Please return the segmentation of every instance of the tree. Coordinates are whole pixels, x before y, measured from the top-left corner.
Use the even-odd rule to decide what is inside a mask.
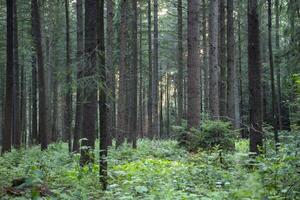
[[[209,49],[209,103],[210,117],[214,119],[219,119],[220,114],[219,109],[219,84],[218,86],[219,80],[218,82],[219,78],[218,55],[218,15],[219,11],[218,6],[218,0],[211,0],[210,3],[209,24],[209,44],[210,42]]]
[[[226,117],[227,115],[227,89],[229,82],[227,85],[227,77],[226,73],[227,71],[227,67],[229,68],[230,67],[226,65],[226,49],[225,38],[226,40],[225,21],[226,18],[225,13],[225,0],[219,0],[219,46],[218,50],[219,50],[218,54],[219,58],[220,74],[220,81],[219,79],[220,84],[219,91],[220,96],[219,99],[220,113],[221,117]],[[228,34],[227,37],[229,37]],[[228,17],[228,12],[227,15]],[[228,24],[228,19],[227,22]]]
[[[75,124],[74,134],[73,147],[73,151],[75,152],[79,152],[79,140],[81,136],[82,132],[82,111],[83,113],[82,107],[83,95],[82,86],[80,83],[80,79],[82,78],[83,62],[84,45],[83,44],[83,11],[82,0],[77,0],[76,3],[77,23],[77,82],[76,103]]]
[[[131,84],[130,92],[131,90],[130,110],[131,110],[130,123],[129,128],[130,126],[131,139],[133,148],[137,148],[137,89],[138,82],[137,79],[138,62],[138,58],[137,29],[137,19],[138,15],[137,10],[137,0],[131,0],[132,8],[133,12],[132,27],[131,35],[132,34],[131,42],[132,54],[132,63],[130,75]]]
[[[177,60],[178,69],[177,76],[177,99],[178,97],[177,104],[178,109],[177,118],[177,123],[181,124],[181,120],[183,116],[183,67],[184,69],[183,62],[183,39],[182,41],[183,35],[183,26],[182,17],[183,19],[182,9],[183,5],[182,4],[182,0],[178,0],[177,3],[177,13],[178,11],[177,18],[177,29],[178,27],[177,34],[177,41],[178,45],[177,49],[178,53]]]
[[[97,6],[96,1],[85,1],[85,23],[84,27],[85,35],[85,66],[83,70],[83,76],[87,82],[84,86],[84,93],[83,114],[82,112],[83,117],[82,130],[84,130],[82,136],[87,139],[82,141],[82,146],[86,146],[81,151],[80,165],[84,165],[94,161],[94,157],[90,155],[90,151],[94,150],[96,131],[95,126],[96,121],[97,105],[97,84],[95,80],[96,68],[96,54],[95,50],[97,46],[96,40],[96,36],[97,32],[96,27]]]
[[[71,80],[72,71],[70,53],[70,33],[69,14],[69,0],[65,0],[65,4],[66,22],[66,71],[65,69],[66,75],[66,82],[67,90],[65,98],[65,104],[64,123],[65,138],[67,142],[68,140],[68,147],[70,153],[72,149],[71,129],[72,131],[72,91],[71,84],[72,78]]]
[[[200,82],[200,78],[199,73],[200,75],[199,58],[198,54],[199,50],[198,47],[199,35],[198,10],[199,4],[197,0],[189,0],[188,3],[188,48],[187,71],[188,76],[187,79],[187,94],[188,102],[187,119],[188,127],[191,128],[193,127],[196,128],[199,126],[200,120]]]
[[[234,16],[233,18],[234,5],[233,0],[227,0],[227,65],[228,69],[227,73],[228,85],[228,94],[227,109],[228,115],[234,126],[234,127],[238,129],[240,124],[240,109],[239,86],[239,82],[237,74],[238,74],[236,65],[235,60],[235,45],[234,24]]]
[[[107,82],[108,92],[107,98],[108,108],[107,119],[107,123],[108,131],[111,135],[109,143],[111,143],[112,137],[116,138],[116,105],[115,101],[116,97],[115,92],[115,74],[113,50],[114,46],[114,37],[113,39],[114,31],[113,23],[114,13],[114,1],[112,0],[108,0],[107,3],[107,21],[106,42],[106,56]]]
[[[208,112],[209,102],[209,66],[207,60],[207,25],[206,6],[206,1],[204,0],[202,0],[202,25],[203,29],[202,33],[203,47],[203,60],[204,70],[203,68],[204,74],[204,111],[207,112]]]
[[[263,144],[262,137],[262,91],[261,70],[262,70],[260,54],[260,48],[259,25],[259,20],[257,10],[257,0],[248,0],[248,61],[248,68],[249,90],[250,117],[250,151],[259,154],[261,150]]]
[[[116,145],[117,147],[121,145],[124,142],[127,124],[126,123],[126,91],[126,87],[125,83],[126,79],[126,53],[127,47],[126,49],[127,42],[126,38],[127,36],[126,31],[127,33],[126,23],[127,25],[127,19],[126,21],[127,15],[126,11],[127,7],[127,0],[121,0],[120,4],[121,8],[120,13],[121,13],[120,30],[120,54],[119,75],[119,80],[118,99],[117,126],[117,134]]]
[[[159,69],[158,62],[158,50],[159,46],[158,35],[158,0],[154,0],[154,20],[153,43],[153,79],[152,86],[153,106],[153,116],[152,127],[153,135],[159,137],[160,133],[159,132],[159,115],[158,111],[159,103],[159,74],[158,67]]]
[[[14,5],[13,5],[15,1],[8,0],[6,1],[7,15],[7,41],[6,46],[7,44],[6,53],[7,57],[6,70],[6,88],[5,97],[4,118],[4,131],[2,141],[2,154],[11,150],[12,136],[13,114],[13,81],[13,69],[14,65],[13,60],[14,62],[13,51],[13,31],[14,27],[13,22],[13,9]]]
[[[148,71],[148,106],[147,104],[148,110],[148,137],[152,138],[153,137],[152,122],[153,117],[152,114],[153,103],[152,94],[152,35],[151,31],[152,27],[151,18],[152,20],[151,13],[151,0],[148,0],[148,66],[149,64]]]
[[[49,132],[48,125],[49,127],[48,120],[48,111],[46,93],[46,86],[45,82],[46,82],[44,75],[44,65],[43,50],[42,46],[41,25],[41,21],[38,1],[36,0],[32,0],[31,4],[32,8],[32,23],[33,41],[35,49],[37,55],[38,71],[38,77],[39,83],[38,87],[39,101],[39,113],[38,111],[39,119],[39,136],[41,145],[41,149],[43,150],[47,149],[48,145],[48,130]]]

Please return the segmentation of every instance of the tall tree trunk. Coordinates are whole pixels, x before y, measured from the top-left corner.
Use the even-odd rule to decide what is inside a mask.
[[[139,129],[138,129],[140,137],[143,138],[144,136],[144,115],[145,111],[144,107],[144,103],[145,87],[143,83],[143,60],[143,43],[142,45],[143,37],[143,27],[142,20],[143,16],[141,6],[142,6],[142,2],[140,2],[139,5],[140,6],[139,11],[139,36],[140,34],[139,41]]]
[[[108,131],[110,134],[108,143],[111,145],[112,141],[112,138],[116,138],[116,108],[115,97],[116,99],[115,90],[115,74],[114,61],[113,63],[114,58],[113,54],[114,40],[113,35],[114,37],[113,17],[114,19],[114,1],[112,0],[108,0],[107,3],[107,22],[106,43],[106,47],[107,55],[106,53],[107,59],[106,58],[107,79],[108,94],[107,98],[108,108],[107,119],[107,123]]]
[[[21,137],[22,139],[21,132],[21,128],[20,101],[20,80],[18,51],[18,28],[17,7],[17,2],[16,0],[12,0],[13,2],[13,58],[14,67],[13,70],[14,74],[13,79],[14,84],[13,87],[14,87],[13,92],[13,146],[18,150],[21,146]]]
[[[70,153],[72,150],[72,139],[71,135],[72,125],[72,88],[71,82],[72,82],[71,78],[72,74],[71,60],[70,55],[70,37],[69,10],[69,0],[65,0],[65,4],[66,24],[66,71],[65,69],[66,75],[66,79],[67,91],[65,99],[65,104],[64,123],[65,127],[64,129],[65,133],[64,133],[68,142],[68,147]]]
[[[38,117],[37,109],[38,105],[37,96],[37,71],[36,60],[36,56],[34,48],[32,50],[32,67],[31,71],[32,75],[31,77],[32,85],[31,93],[32,99],[31,97],[32,103],[32,115],[31,124],[32,128],[31,141],[32,144],[37,144],[39,140],[38,139],[38,120],[37,115]]]
[[[127,117],[126,108],[126,97],[127,95],[125,94],[126,90],[126,84],[125,86],[126,78],[126,52],[127,38],[126,40],[127,34],[127,19],[126,21],[127,15],[127,10],[126,12],[127,4],[127,0],[121,0],[120,4],[121,6],[121,12],[120,10],[121,15],[120,36],[120,57],[119,76],[118,105],[118,109],[117,118],[118,116],[117,125],[117,132],[116,147],[120,146],[124,142],[127,124],[125,118]]]
[[[95,143],[96,129],[95,130],[96,125],[97,103],[97,85],[94,80],[96,72],[96,54],[95,49],[97,48],[96,39],[97,29],[96,31],[96,26],[97,6],[96,1],[85,1],[85,50],[86,64],[83,70],[83,76],[89,84],[84,85],[84,93],[85,97],[83,105],[83,111],[82,115],[83,117],[82,130],[84,130],[82,136],[88,140],[82,140],[82,145],[87,147],[81,151],[80,165],[84,165],[95,160],[90,154],[89,151],[93,151]]]
[[[271,85],[272,101],[272,120],[274,131],[274,140],[276,149],[276,153],[278,150],[277,145],[279,142],[278,134],[277,119],[277,112],[276,101],[275,86],[274,69],[273,56],[272,37],[272,1],[270,0],[268,0],[268,40],[269,56],[270,74]]]
[[[153,135],[159,137],[159,115],[158,111],[159,105],[159,84],[158,57],[158,47],[159,43],[158,38],[158,0],[154,0],[154,23],[153,42],[153,77],[152,88],[153,104],[153,118],[152,127]]]
[[[280,49],[279,29],[280,23],[279,25],[280,13],[279,4],[279,0],[275,0],[276,22],[276,27],[275,29],[276,33],[276,37],[275,41],[276,49],[277,52],[275,56],[275,63],[277,70],[276,69],[277,87],[277,112],[278,126],[279,130],[282,130],[283,126],[282,123],[281,104],[281,75],[280,64],[279,53],[278,53]]]
[[[189,0],[188,3],[188,48],[187,71],[188,75],[187,80],[187,100],[188,98],[187,118],[188,128],[192,128],[192,127],[196,128],[199,126],[200,122],[200,78],[199,56],[198,54],[199,50],[198,46],[199,38],[199,31],[198,14],[199,2],[196,0]]]
[[[39,9],[39,5],[37,0],[32,0],[32,24],[33,38],[35,49],[37,54],[38,72],[39,88],[38,86],[39,96],[39,134],[41,145],[41,149],[43,150],[47,149],[48,143],[48,130],[49,132],[48,125],[48,111],[46,95],[46,81],[44,75],[44,65],[43,52],[42,45],[41,24],[40,13]]]
[[[169,137],[170,135],[170,93],[169,95],[170,87],[170,76],[168,73],[166,79],[167,79],[166,90],[166,116],[167,114],[166,119],[167,117],[166,122],[166,136]]]
[[[259,22],[259,19],[257,11],[257,0],[248,0],[248,68],[249,90],[250,117],[250,152],[255,152],[256,154],[260,154],[260,149],[263,145],[262,136],[262,85],[262,70],[260,52]]]
[[[11,151],[12,136],[13,116],[13,69],[14,65],[13,46],[13,31],[14,27],[13,22],[13,1],[9,0],[6,1],[7,15],[7,28],[6,35],[7,33],[6,54],[7,60],[6,67],[6,89],[5,96],[4,117],[4,131],[2,141],[2,154]]]
[[[218,6],[218,0],[211,0],[210,3],[209,24],[209,44],[210,42],[209,53],[209,97],[210,117],[213,119],[219,119],[220,114],[219,109],[219,85],[218,87],[219,79],[218,54],[218,15],[219,11]]]
[[[235,61],[235,45],[234,24],[234,20],[233,16],[234,8],[234,4],[233,0],[227,0],[227,62],[228,72],[227,76],[228,80],[228,115],[234,127],[237,129],[240,127],[240,110],[239,102],[240,104],[239,95],[239,88],[238,86],[239,82],[237,74],[238,73]]]
[[[153,116],[152,115],[153,102],[152,95],[152,55],[152,35],[151,28],[152,30],[152,25],[151,20],[152,22],[151,9],[151,0],[147,0],[148,2],[148,66],[149,64],[148,73],[149,77],[148,78],[148,116],[148,137],[153,138],[152,121]]]
[[[75,124],[74,136],[73,145],[73,151],[75,152],[79,152],[79,139],[81,138],[82,132],[82,115],[83,109],[82,111],[83,93],[83,88],[81,83],[80,82],[81,77],[82,79],[83,61],[84,46],[83,43],[83,4],[82,0],[78,0],[76,1],[77,27],[77,84],[76,103]]]
[[[100,83],[104,85],[100,87],[99,92],[99,108],[100,140],[100,156],[99,154],[100,162],[100,171],[99,169],[100,180],[103,189],[106,190],[107,186],[107,157],[108,141],[108,137],[107,116],[108,110],[106,102],[106,77],[105,54],[105,41],[104,37],[105,33],[104,28],[104,0],[97,0],[97,30],[97,41],[98,55],[100,67],[99,71],[100,73]]]
[[[209,102],[209,66],[207,60],[207,24],[206,7],[207,5],[205,0],[202,0],[202,25],[203,29],[202,33],[203,45],[203,56],[204,74],[204,111],[207,112],[208,112]]]
[[[238,70],[239,90],[240,108],[240,116],[241,120],[240,120],[243,125],[244,121],[243,123],[244,112],[244,103],[243,90],[242,67],[242,47],[241,30],[241,14],[242,10],[241,5],[242,5],[240,1],[238,1]],[[241,137],[244,138],[245,138],[245,128],[241,129]]]
[[[181,121],[183,117],[183,78],[184,72],[183,74],[184,69],[183,60],[183,23],[182,19],[183,19],[182,9],[183,5],[182,4],[182,0],[178,0],[177,3],[177,25],[178,29],[177,36],[178,50],[177,61],[178,68],[177,77],[177,90],[178,94],[177,96],[178,100],[177,107],[178,105],[177,112],[178,112],[177,117],[177,124],[181,125]]]
[[[130,92],[131,90],[130,106],[131,114],[130,119],[130,126],[129,124],[130,129],[131,139],[133,148],[137,148],[137,95],[137,90],[138,90],[137,86],[138,82],[137,79],[138,61],[138,57],[137,28],[137,19],[138,15],[137,10],[137,0],[131,0],[132,12],[132,18],[133,16],[132,23],[132,30],[131,32],[132,36],[131,40],[132,56],[132,63],[130,76],[131,83],[131,87]]]
[[[219,61],[220,71],[219,90],[220,98],[219,96],[220,116],[222,117],[226,117],[227,115],[227,89],[229,82],[227,85],[227,77],[226,72],[227,74],[226,57],[226,47],[225,40],[226,36],[225,27],[225,21],[226,17],[225,12],[225,0],[219,0],[219,49],[218,47],[219,53],[218,51]],[[232,79],[229,80],[232,81]]]

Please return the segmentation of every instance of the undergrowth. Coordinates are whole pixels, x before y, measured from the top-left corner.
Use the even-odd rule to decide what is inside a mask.
[[[140,140],[137,150],[125,145],[117,150],[111,146],[109,153],[109,186],[107,191],[102,191],[101,186],[98,182],[99,178],[98,172],[99,168],[98,164],[92,164],[83,168],[79,167],[79,154],[68,155],[67,144],[61,143],[52,144],[47,151],[41,152],[38,147],[11,152],[0,158],[0,199],[42,199],[94,199],[108,199],[127,200],[132,199],[161,200],[209,199],[213,200],[234,199],[300,199],[300,159],[298,155],[297,145],[289,140],[289,145],[282,144],[279,154],[275,155],[271,149],[266,155],[255,160],[248,159],[248,143],[245,139],[236,142],[234,152],[224,152],[216,147],[208,151],[201,151],[190,153],[180,147],[175,140],[158,141]],[[8,196],[3,189],[9,186],[14,179],[26,177],[27,184],[36,185],[43,183],[50,189],[51,195],[44,197],[39,197],[35,190],[36,187],[32,187],[19,197]]]

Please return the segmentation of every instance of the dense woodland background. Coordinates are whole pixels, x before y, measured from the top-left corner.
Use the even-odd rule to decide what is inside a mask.
[[[0,198],[32,198],[87,199],[99,198],[114,199],[299,199],[300,145],[300,2],[295,0],[101,0],[1,0],[0,6],[0,136],[2,157],[0,157]]]

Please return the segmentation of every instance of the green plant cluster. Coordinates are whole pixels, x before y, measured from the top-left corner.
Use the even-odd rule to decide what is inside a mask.
[[[240,140],[235,142],[235,151],[229,152],[214,147],[208,151],[199,151],[195,153],[190,153],[179,146],[177,141],[172,140],[160,141],[139,140],[139,145],[137,149],[133,149],[127,144],[117,150],[112,146],[109,151],[109,186],[107,191],[102,191],[99,182],[99,172],[98,157],[96,163],[82,168],[79,164],[79,154],[68,155],[67,144],[59,143],[50,145],[49,150],[42,152],[36,147],[29,149],[11,152],[0,158],[0,199],[46,199],[73,200],[101,199],[134,200],[138,199],[153,200],[159,199],[170,200],[232,200],[249,199],[253,200],[270,199],[300,199],[300,175],[299,138],[297,133],[281,140],[286,141],[280,145],[280,150],[277,155],[270,144],[267,148],[270,150],[264,155],[255,159],[249,157],[248,150],[248,140]],[[20,197],[14,197],[6,194],[3,189],[11,184],[14,179],[25,177],[31,185],[47,184],[52,195],[44,197],[39,197],[33,187]]]
[[[186,127],[176,126],[173,127],[173,131],[176,133],[179,144],[184,147],[190,151],[197,151],[200,149],[210,150],[217,147],[223,150],[234,150],[234,140],[236,135],[236,131],[232,130],[230,122],[216,121],[211,121],[207,120],[202,123],[199,129],[187,129]]]

